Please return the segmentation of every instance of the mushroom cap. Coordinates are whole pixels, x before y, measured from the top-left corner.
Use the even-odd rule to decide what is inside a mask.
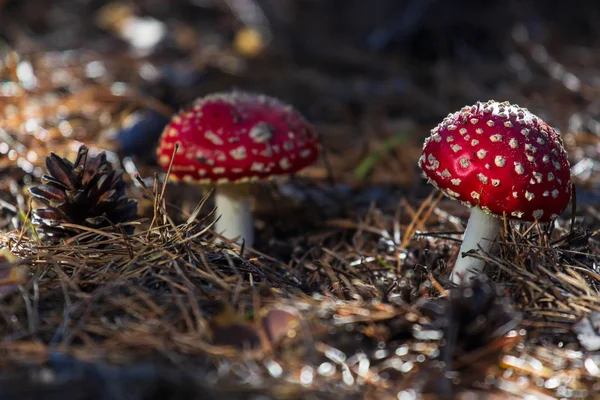
[[[313,127],[292,107],[272,97],[238,91],[211,94],[196,101],[191,109],[179,112],[164,129],[157,152],[158,163],[165,170],[169,167],[176,143],[180,145],[174,157],[170,179],[201,183],[238,183],[294,173],[315,162],[318,156],[318,138]]]
[[[559,133],[525,108],[505,102],[488,101],[465,107],[447,117],[431,131],[431,136],[425,140],[423,151],[418,163],[427,178],[448,197],[459,200],[469,207],[478,206],[487,213],[514,219],[548,221],[560,215],[570,202],[572,189],[569,162]]]

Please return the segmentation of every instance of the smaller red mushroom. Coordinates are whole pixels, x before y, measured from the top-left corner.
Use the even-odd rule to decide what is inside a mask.
[[[418,163],[428,181],[450,198],[459,200],[471,208],[471,214],[457,260],[451,278],[455,283],[468,281],[483,269],[484,261],[462,255],[468,251],[480,248],[488,252],[501,226],[501,218],[546,222],[555,219],[565,210],[571,199],[571,182],[569,162],[559,133],[525,108],[505,102],[490,101],[465,107],[459,111],[449,115],[431,131],[431,136],[425,140],[423,151]]]
[[[247,245],[252,247],[254,236],[248,182],[292,174],[315,162],[318,156],[318,139],[314,129],[294,108],[272,97],[238,91],[229,93],[217,93],[198,99],[190,110],[185,110],[174,116],[162,134],[157,152],[158,162],[165,171],[170,166],[176,142],[179,147],[172,161],[171,179],[187,182],[214,185],[216,189],[215,201],[220,217],[214,229],[228,239],[242,238]]]

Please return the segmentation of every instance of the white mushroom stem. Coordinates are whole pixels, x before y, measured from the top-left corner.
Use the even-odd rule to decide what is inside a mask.
[[[465,231],[463,240],[456,263],[452,272],[450,278],[455,284],[467,283],[483,271],[484,261],[468,256],[463,257],[462,254],[471,250],[476,250],[480,249],[484,252],[488,252],[491,248],[496,237],[499,232],[502,225],[502,220],[484,212],[482,209],[476,206],[471,209],[471,214]]]
[[[218,218],[213,228],[215,232],[232,241],[241,244],[243,239],[245,242],[245,246],[252,247],[254,240],[254,229],[253,218],[251,210],[251,198],[248,184],[224,184],[216,187],[215,192],[215,198],[216,214]]]

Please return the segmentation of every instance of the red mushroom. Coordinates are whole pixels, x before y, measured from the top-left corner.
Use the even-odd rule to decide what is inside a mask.
[[[216,93],[197,100],[191,109],[175,115],[163,132],[157,152],[159,165],[166,170],[170,164],[176,142],[179,147],[174,157],[170,176],[172,180],[216,185],[216,206],[221,216],[215,226],[216,231],[230,239],[243,238],[248,246],[253,246],[253,222],[250,207],[250,197],[247,183],[256,180],[292,174],[315,162],[318,155],[318,139],[313,127],[292,107],[270,97],[238,91],[228,93]]]
[[[456,283],[469,280],[483,269],[484,261],[462,255],[467,251],[479,248],[488,252],[501,226],[501,218],[546,222],[557,218],[569,204],[571,197],[571,187],[570,166],[559,133],[529,111],[516,105],[489,101],[465,107],[459,111],[449,115],[431,131],[431,136],[425,140],[423,151],[418,163],[428,181],[450,198],[459,200],[471,208],[471,215],[466,228],[458,259],[451,278]]]

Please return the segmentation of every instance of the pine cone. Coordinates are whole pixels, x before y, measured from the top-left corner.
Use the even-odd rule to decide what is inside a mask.
[[[125,186],[121,171],[116,171],[107,160],[105,152],[94,157],[88,156],[88,150],[87,146],[80,146],[75,163],[51,153],[46,160],[46,166],[49,174],[42,176],[42,184],[29,190],[34,197],[46,205],[46,207],[34,209],[32,221],[36,226],[37,231],[43,238],[53,240],[71,236],[78,233],[77,229],[60,226],[64,222],[95,228],[101,228],[109,225],[131,221],[136,217],[137,209],[137,202],[126,197]],[[127,227],[126,230],[130,235],[133,231],[133,227]]]

